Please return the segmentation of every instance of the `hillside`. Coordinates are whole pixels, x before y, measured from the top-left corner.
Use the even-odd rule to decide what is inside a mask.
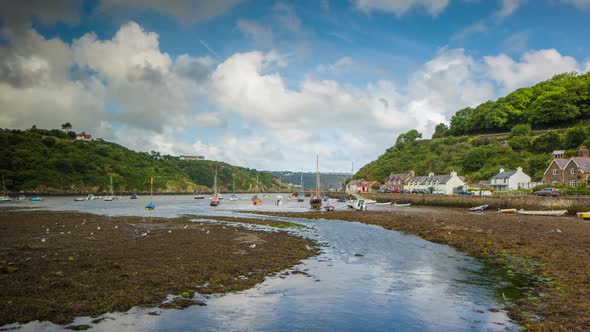
[[[274,181],[271,175],[214,161],[184,161],[172,156],[162,156],[158,153],[135,152],[117,144],[100,140],[89,141],[74,140],[75,132],[66,133],[58,129],[48,130],[34,128],[27,130],[0,130],[0,172],[5,178],[7,190],[14,192],[23,191],[52,192],[106,192],[109,187],[109,176],[113,177],[114,192],[149,191],[149,179],[154,176],[154,191],[159,192],[185,192],[204,191],[213,186],[213,176],[216,165],[218,169],[218,186],[231,190],[233,173],[236,177],[236,191],[250,190],[255,187],[257,173],[259,173],[261,190],[274,190]]]
[[[311,173],[306,173],[283,171],[271,171],[270,174],[277,178],[281,179],[285,189],[289,183],[299,186],[301,182],[301,175],[303,175],[303,182],[305,190],[315,189],[316,185],[316,173],[310,172]],[[320,187],[325,190],[333,189],[340,190],[344,182],[348,179],[350,179],[351,174],[347,173],[320,173]]]
[[[529,88],[520,89],[496,101],[489,101],[474,108],[468,108],[458,111],[452,118],[450,128],[443,124],[438,125],[432,139],[422,139],[421,133],[413,130],[399,136],[395,144],[376,160],[366,165],[357,172],[354,177],[382,181],[392,172],[405,172],[412,170],[421,175],[431,172],[442,174],[455,170],[472,182],[488,179],[497,173],[500,168],[513,169],[520,166],[532,177],[533,181],[540,181],[545,170],[551,159],[551,152],[556,149],[567,149],[566,156],[575,155],[577,147],[590,145],[590,73],[582,75],[572,74],[562,74]],[[534,130],[533,129],[558,128],[560,129]]]

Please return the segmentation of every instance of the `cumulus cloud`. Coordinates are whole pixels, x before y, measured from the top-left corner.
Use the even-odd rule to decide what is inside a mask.
[[[505,89],[509,91],[525,86],[531,85],[540,81],[548,79],[556,74],[574,71],[581,72],[585,71],[574,57],[561,55],[556,49],[544,49],[546,50],[530,51],[525,53],[519,61],[514,60],[505,54],[501,54],[496,56],[485,56],[484,60],[487,66],[487,75],[492,79],[502,84]]]
[[[380,11],[394,14],[397,16],[403,16],[411,10],[417,8],[421,8],[427,11],[430,15],[435,16],[439,15],[449,4],[451,0],[355,0],[356,8],[367,13],[374,11]]]
[[[203,0],[106,0],[101,0],[96,11],[106,13],[110,15],[123,15],[124,17],[148,10],[156,11],[172,17],[184,23],[193,23],[207,20],[211,18],[222,14],[238,4],[242,0],[217,0],[215,1]]]
[[[341,71],[346,70],[352,67],[353,65],[353,60],[349,57],[344,57],[337,60],[337,61],[332,64],[328,64],[326,65],[322,64],[317,67],[318,72],[323,73],[337,73]]]

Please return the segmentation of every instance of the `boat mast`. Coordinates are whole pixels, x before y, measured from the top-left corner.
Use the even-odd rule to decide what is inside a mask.
[[[320,183],[319,168],[319,155],[316,155],[316,196],[319,197],[319,193],[320,191],[319,187]]]
[[[301,178],[300,180],[300,184],[301,192],[305,195],[304,191],[303,176],[303,169],[300,173]]]
[[[259,193],[260,193],[259,188],[259,175],[257,172],[256,177],[256,192]]]
[[[152,200],[153,194],[153,185],[154,179],[155,178],[151,177],[150,184],[150,201]]]
[[[214,195],[217,195],[217,166],[215,169],[214,184]]]
[[[110,175],[110,186],[111,196],[114,196],[113,189],[113,184],[112,175]]]
[[[279,193],[281,192],[282,188],[282,174],[280,174],[279,177]]]
[[[232,188],[232,194],[235,194],[235,173],[233,173],[233,177]]]
[[[3,196],[6,196],[6,192],[5,181],[4,175],[2,175],[3,191]]]

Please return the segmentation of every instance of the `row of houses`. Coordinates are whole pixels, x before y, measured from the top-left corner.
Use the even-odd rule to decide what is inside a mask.
[[[560,184],[573,187],[584,186],[590,187],[590,151],[586,148],[579,148],[577,157],[563,158],[565,150],[557,150],[553,152],[553,159],[545,172],[541,183],[532,182],[530,176],[525,173],[521,166],[511,172],[501,168],[499,172],[481,185],[496,191],[502,191],[522,189],[530,189],[539,184],[555,185]],[[381,188],[391,190],[404,190],[425,189],[431,192],[436,191],[452,194],[458,189],[466,187],[465,178],[457,175],[454,171],[447,175],[437,175],[430,173],[426,176],[416,176],[414,170],[406,173],[392,173],[385,179],[383,184],[377,181],[353,180],[347,184],[346,190],[350,192],[371,192]]]

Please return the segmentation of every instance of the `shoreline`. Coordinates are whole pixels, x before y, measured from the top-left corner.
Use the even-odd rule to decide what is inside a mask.
[[[75,317],[86,316],[95,317],[108,312],[124,312],[135,306],[171,308],[183,308],[188,306],[205,304],[192,298],[195,292],[205,295],[238,291],[248,289],[264,281],[267,276],[293,267],[301,261],[319,254],[318,245],[314,241],[291,235],[286,232],[264,232],[207,223],[191,222],[196,216],[185,216],[173,218],[111,217],[78,212],[30,211],[15,211],[11,209],[1,209],[0,218],[0,295],[0,326],[37,320],[48,321],[62,325],[70,323]],[[164,303],[168,294],[177,295],[175,301]]]
[[[430,207],[407,210],[358,212],[354,211],[310,212],[256,213],[262,215],[316,219],[339,220],[377,225],[386,229],[415,235],[432,242],[448,245],[473,256],[482,259],[503,271],[508,278],[528,278],[532,283],[536,295],[519,299],[507,308],[510,317],[531,331],[590,331],[590,245],[590,222],[572,217],[548,217],[499,214],[494,212],[476,213],[458,209]],[[436,208],[436,214],[431,210]]]

